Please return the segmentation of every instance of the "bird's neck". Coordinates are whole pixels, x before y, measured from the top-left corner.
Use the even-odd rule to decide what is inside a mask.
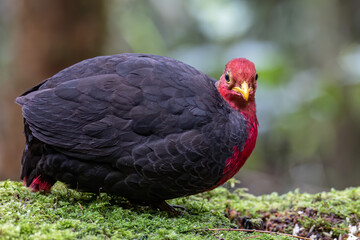
[[[246,119],[250,121],[251,122],[253,122],[257,129],[258,123],[258,122],[256,114],[256,104],[254,100],[251,100],[253,101],[249,101],[245,106],[236,107],[236,106],[232,108],[234,108],[244,115]]]
[[[229,104],[231,107],[243,114],[246,119],[251,122],[253,122],[257,129],[258,123],[258,121],[256,115],[256,104],[254,99],[249,99],[249,101],[247,102],[232,101],[227,99],[228,98],[224,98]]]

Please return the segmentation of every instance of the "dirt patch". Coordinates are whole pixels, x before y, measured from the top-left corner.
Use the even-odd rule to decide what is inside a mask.
[[[358,225],[358,229],[360,229],[360,222],[356,222],[355,215],[351,218],[344,219],[340,216],[333,214],[321,214],[315,209],[310,208],[282,211],[284,212],[278,212],[275,208],[267,212],[257,212],[258,218],[252,218],[249,213],[242,214],[235,210],[236,209],[227,208],[225,214],[232,222],[236,224],[238,228],[245,229],[250,229],[263,230],[273,232],[285,233],[307,238],[328,240],[339,239],[351,239],[351,237],[356,237],[360,240],[360,231],[356,231],[353,235],[349,235],[349,227]]]

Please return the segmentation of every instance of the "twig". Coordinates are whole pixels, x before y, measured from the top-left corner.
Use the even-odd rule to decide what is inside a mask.
[[[312,232],[313,232],[313,231],[315,227],[315,225],[313,225],[310,229],[306,236],[306,237],[310,237]]]
[[[330,227],[331,229],[340,230],[344,231],[349,230],[349,227],[344,228]]]
[[[56,210],[57,203],[58,199],[56,195],[55,202],[53,205],[53,209]]]
[[[296,238],[301,239],[307,240],[311,240],[310,238],[302,237],[289,234],[277,232],[267,231],[263,230],[249,229],[242,229],[224,228],[217,228],[213,229],[206,229],[204,230],[211,231],[235,231],[250,232],[265,233],[269,234],[282,235]]]
[[[79,203],[81,202],[77,202],[81,210],[84,211],[84,210],[81,204]],[[90,222],[94,224],[93,220],[89,217],[87,218],[91,221]]]
[[[81,202],[77,202],[79,206],[82,211],[84,210],[81,204],[79,203]]]
[[[247,239],[259,237],[262,235],[253,235],[255,236],[251,236],[242,238],[243,239]]]
[[[101,193],[102,188],[101,186],[98,190],[99,198],[100,202],[102,202]]]
[[[103,229],[103,233],[106,237],[107,239],[111,239],[109,235],[108,236],[105,230],[106,229]]]

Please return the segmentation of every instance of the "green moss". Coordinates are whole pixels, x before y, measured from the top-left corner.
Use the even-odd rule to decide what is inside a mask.
[[[218,188],[210,192],[188,197],[171,200],[170,204],[183,205],[188,211],[181,217],[171,218],[165,213],[147,207],[133,206],[125,199],[104,194],[99,196],[87,193],[81,193],[66,188],[62,183],[57,183],[52,189],[52,194],[32,193],[19,182],[5,181],[0,183],[0,239],[140,239],[238,239],[242,237],[251,237],[251,239],[292,239],[284,236],[256,233],[249,233],[230,231],[210,231],[206,229],[236,227],[236,222],[229,220],[225,215],[226,209],[235,209],[238,214],[254,218],[262,217],[265,212],[305,211],[311,207],[316,213],[316,217],[303,217],[298,221],[305,228],[310,228],[314,225],[324,227],[326,230],[331,227],[323,216],[332,215],[344,220],[337,225],[344,229],[347,227],[346,217],[354,224],[360,221],[360,188],[352,188],[342,191],[334,191],[313,195],[300,193],[296,191],[281,196],[274,194],[256,197],[240,189],[231,193],[224,188]],[[290,234],[291,227],[287,230]]]

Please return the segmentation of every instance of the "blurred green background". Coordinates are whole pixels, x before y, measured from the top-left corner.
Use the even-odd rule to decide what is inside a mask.
[[[20,107],[13,103],[14,98],[25,90],[60,70],[85,58],[128,52],[149,53],[168,56],[181,60],[218,79],[227,61],[236,57],[246,57],[255,63],[259,76],[256,99],[260,131],[255,151],[236,177],[241,181],[240,186],[249,188],[250,193],[261,194],[276,191],[282,193],[296,188],[312,193],[333,188],[341,189],[350,186],[358,186],[360,182],[360,0],[270,0],[266,1],[254,0],[114,0],[108,1],[92,0],[47,0],[25,1],[0,0],[0,179],[19,179],[20,161],[24,143]]]

